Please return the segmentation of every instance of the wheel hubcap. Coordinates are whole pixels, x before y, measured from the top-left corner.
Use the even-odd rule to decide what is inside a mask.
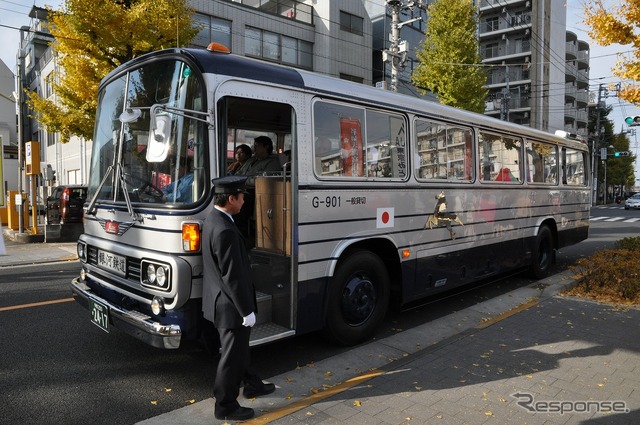
[[[361,275],[354,275],[346,284],[343,292],[342,307],[343,313],[346,323],[352,326],[357,326],[362,324],[370,318],[375,308],[377,300],[377,294],[375,286],[367,276]]]

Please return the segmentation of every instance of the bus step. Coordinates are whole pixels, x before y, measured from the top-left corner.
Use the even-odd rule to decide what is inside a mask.
[[[272,315],[272,296],[268,294],[261,292],[256,291],[257,305],[258,310],[256,320],[256,325],[258,325],[271,322],[273,320]]]
[[[254,346],[289,337],[295,335],[295,331],[278,325],[272,322],[257,324],[252,328],[251,335],[250,346]]]

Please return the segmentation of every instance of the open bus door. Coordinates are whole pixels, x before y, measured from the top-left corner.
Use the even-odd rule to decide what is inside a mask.
[[[295,164],[281,155],[282,172],[256,176],[254,188],[250,188],[253,206],[249,219],[247,236],[252,270],[252,279],[257,292],[258,304],[257,324],[252,331],[251,345],[255,345],[294,334],[296,293],[293,252],[294,252],[293,239],[295,200],[293,194],[295,183]],[[234,152],[236,147],[242,144],[252,145],[255,137],[265,135],[271,138],[274,143],[274,155],[290,147],[295,155],[294,136],[295,110],[288,104],[256,99],[239,98],[235,96],[224,98],[219,102],[221,121],[226,124],[223,140],[227,143],[224,147],[225,152]]]

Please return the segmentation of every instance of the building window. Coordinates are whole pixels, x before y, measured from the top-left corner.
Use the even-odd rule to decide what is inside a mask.
[[[53,94],[53,84],[54,76],[52,72],[45,77],[44,86],[44,99],[46,99],[50,98]]]
[[[231,22],[205,15],[199,14],[193,14],[194,23],[201,29],[192,41],[192,44],[199,46],[206,47],[212,42],[216,42],[224,45],[230,49],[232,48],[231,41]]]
[[[363,35],[364,22],[363,18],[346,12],[340,11],[340,28],[345,31],[353,33],[359,35]]]
[[[340,79],[355,82],[362,84],[364,83],[364,79],[361,77],[359,77],[347,74],[341,73],[340,74]]]
[[[486,31],[489,32],[495,31],[499,30],[499,19],[498,17],[494,17],[492,18],[488,18],[486,22]]]
[[[55,145],[56,140],[55,135],[55,133],[47,132],[45,134],[47,145],[47,146],[51,146]]]
[[[235,3],[239,3],[245,6],[257,9],[261,11],[289,19],[309,24],[313,24],[313,7],[300,1],[294,0],[226,0]]]
[[[311,69],[313,65],[312,56],[312,44],[307,42],[275,33],[254,28],[247,27],[245,31],[245,55],[250,56],[257,57],[271,61]]]

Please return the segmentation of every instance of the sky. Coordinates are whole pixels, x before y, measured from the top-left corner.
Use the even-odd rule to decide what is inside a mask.
[[[620,82],[619,78],[614,76],[611,69],[618,58],[617,54],[626,52],[630,49],[626,46],[615,45],[604,47],[595,44],[588,36],[584,22],[583,5],[585,0],[564,0],[567,7],[567,29],[577,34],[578,38],[590,44],[590,90],[597,93],[598,85],[603,83],[606,87]],[[33,5],[41,7],[49,5],[57,9],[64,0],[0,0],[0,59],[15,73],[15,58],[19,43],[19,28],[24,25],[30,25],[29,11]],[[625,116],[640,115],[640,108],[612,96],[605,99],[605,102],[613,108],[609,118],[615,122],[614,132],[618,132],[628,127],[624,123]],[[635,155],[640,157],[640,127],[636,127],[636,135],[629,135],[632,150]],[[636,178],[640,180],[640,159],[636,163]],[[616,4],[617,0],[604,0],[610,4]],[[11,93],[2,93],[9,96]]]

